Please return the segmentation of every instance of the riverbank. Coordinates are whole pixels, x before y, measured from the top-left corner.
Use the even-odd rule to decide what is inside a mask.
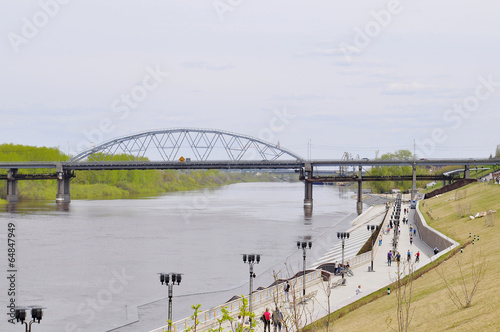
[[[155,196],[167,193],[206,189],[212,189],[235,183],[258,182],[278,182],[282,180],[271,173],[247,172],[237,173],[214,170],[174,171],[146,170],[148,171],[100,171],[76,172],[76,178],[71,181],[71,200],[131,199],[147,196]],[[18,185],[19,201],[38,200],[54,200],[57,192],[57,182],[53,180],[43,180],[39,181],[20,181]],[[5,197],[5,188],[0,190],[0,195]],[[289,182],[294,179],[288,178]]]
[[[295,329],[296,319],[300,326],[316,321],[332,312],[355,302],[364,296],[356,294],[356,289],[361,286],[362,294],[369,294],[389,285],[394,282],[393,277],[397,271],[397,263],[387,267],[386,253],[392,248],[392,234],[383,235],[383,240],[380,246],[376,246],[374,261],[374,272],[369,272],[370,259],[369,254],[363,262],[356,263],[357,259],[352,259],[351,253],[355,254],[366,241],[370,234],[364,226],[370,223],[379,223],[383,219],[386,225],[391,217],[385,215],[385,207],[379,206],[368,209],[351,223],[350,236],[345,242],[346,259],[351,261],[351,267],[353,275],[347,275],[345,284],[341,286],[341,276],[331,276],[329,281],[325,281],[320,275],[307,282],[306,296],[302,295],[303,290],[300,278],[291,280],[290,302],[285,300],[281,287],[277,292],[273,291],[269,292],[276,295],[267,295],[268,300],[259,300],[266,297],[266,288],[255,294],[257,300],[253,307],[256,317],[260,317],[266,308],[273,308],[277,305],[283,314],[288,329]],[[329,263],[340,262],[342,256],[341,251],[342,244],[340,240],[335,243],[330,241],[331,248],[328,252],[318,263]],[[421,250],[419,266],[423,266],[429,262],[432,251],[423,243],[419,239],[415,239],[411,250]],[[403,253],[409,245],[409,225],[403,225],[399,240],[402,244],[399,250]],[[366,235],[365,240],[358,241],[355,232]],[[263,324],[258,321],[255,331],[263,331]],[[296,306],[305,310],[294,311],[293,298],[297,302]],[[200,326],[200,330],[206,330],[208,326]],[[188,318],[188,326],[193,322]],[[222,326],[229,329],[228,323]],[[373,219],[378,215],[380,220]],[[408,205],[403,205],[403,208],[408,208]],[[306,302],[299,304],[302,300]]]
[[[411,309],[413,313],[409,330],[456,331],[500,331],[500,322],[497,317],[500,308],[497,299],[500,295],[500,288],[493,286],[498,284],[497,277],[500,272],[500,263],[497,258],[499,253],[497,242],[500,232],[494,217],[470,219],[468,214],[458,218],[457,211],[459,204],[469,206],[473,215],[480,211],[500,210],[500,187],[483,183],[477,183],[458,189],[467,195],[459,202],[455,201],[456,190],[426,201],[420,205],[420,209],[429,226],[458,241],[463,247],[463,253],[458,252],[455,257],[446,259],[446,262],[437,267],[444,275],[450,276],[449,285],[460,292],[461,281],[457,263],[458,260],[464,270],[471,271],[474,262],[478,267],[483,258],[486,264],[486,272],[483,280],[479,283],[470,308],[457,308],[450,299],[446,284],[435,270],[429,272],[414,281],[412,294]],[[335,320],[331,328],[344,331],[372,331],[374,326],[386,329],[390,323],[396,321],[397,307],[396,297],[391,295],[382,297],[351,312]],[[480,240],[470,245],[474,235],[480,236]],[[466,278],[466,284],[470,285],[470,279]]]

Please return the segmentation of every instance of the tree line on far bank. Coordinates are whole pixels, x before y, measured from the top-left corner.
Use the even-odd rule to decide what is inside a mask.
[[[278,181],[272,174],[264,173],[238,173],[213,170],[189,170],[185,171],[167,170],[114,170],[110,171],[75,171],[76,176],[71,182],[71,199],[131,198],[136,196],[153,195],[169,192],[191,190],[206,188],[212,188],[237,182]],[[71,158],[56,148],[40,147],[9,144],[1,144],[0,149],[0,161],[66,161]],[[36,181],[18,181],[19,195],[20,200],[54,200],[56,193],[56,180],[38,180]],[[32,174],[53,173],[54,169],[27,169],[19,171],[25,174]],[[112,160],[117,161],[129,160],[128,155],[115,155]],[[0,186],[0,198],[6,198],[6,186]],[[0,170],[4,175],[8,170]]]

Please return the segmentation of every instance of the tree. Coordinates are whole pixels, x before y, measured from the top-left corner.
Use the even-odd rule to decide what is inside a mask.
[[[242,295],[240,310],[238,316],[238,321],[234,324],[235,319],[226,307],[221,307],[222,317],[216,320],[218,325],[216,328],[211,328],[206,331],[210,332],[221,332],[225,329],[221,326],[227,322],[229,323],[231,332],[249,332],[254,331],[256,324],[255,319],[255,314],[248,311],[248,300]],[[193,315],[190,317],[193,321],[193,325],[189,327],[186,331],[196,332],[199,324],[198,316],[200,312],[201,304],[196,304],[191,306],[194,311]],[[242,324],[246,319],[247,317],[250,322],[249,327]]]
[[[197,327],[199,324],[198,315],[200,310],[201,304],[194,304],[196,305],[192,305],[191,307],[194,311],[193,315],[191,315],[191,319],[193,320],[193,325],[188,328],[187,331],[191,331],[195,332],[197,331]]]
[[[309,309],[307,305],[307,298],[302,296],[302,285],[298,283],[298,278],[294,277],[293,271],[285,261],[286,272],[290,285],[290,290],[289,294],[291,301],[290,305],[287,308],[283,306],[283,325],[286,331],[293,331],[300,332],[303,326],[306,326],[308,322],[312,321],[312,314],[313,310]],[[275,279],[277,280],[278,274],[274,272]]]
[[[367,173],[368,175],[377,176],[393,176],[412,175],[413,170],[411,166],[377,166],[371,168]],[[412,185],[410,181],[376,181],[369,184],[373,191],[379,193],[390,192],[394,188],[398,188],[402,191],[406,191],[411,189]],[[381,160],[405,160],[410,161],[414,159],[414,155],[408,150],[399,150],[393,153],[387,153],[378,158]],[[426,167],[418,167],[416,171],[418,175],[428,174]]]
[[[394,292],[397,305],[396,306],[396,314],[397,328],[395,328],[391,325],[392,319],[388,316],[387,323],[392,330],[400,332],[407,332],[411,323],[414,310],[412,307],[413,283],[415,279],[414,272],[414,263],[410,261],[406,262],[402,262],[397,265],[396,279],[394,283]],[[408,271],[405,277],[406,269]]]
[[[482,254],[480,249],[476,243],[471,249],[467,250],[468,254],[458,253],[453,256],[436,269],[436,271],[445,284],[449,296],[451,300],[457,308],[467,308],[471,306],[473,298],[478,289],[479,284],[484,278],[487,269],[487,265],[485,259]],[[453,266],[447,266],[451,260]]]
[[[329,332],[330,325],[331,319],[331,300],[330,302],[331,294],[331,290],[333,285],[332,282],[332,276],[328,274],[328,279],[324,282],[321,283],[322,290],[323,290],[327,298],[327,307],[326,305],[327,313],[326,328],[326,332]]]

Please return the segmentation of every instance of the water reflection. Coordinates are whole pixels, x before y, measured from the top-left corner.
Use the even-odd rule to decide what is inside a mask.
[[[59,212],[69,212],[70,210],[70,203],[57,203],[56,206],[56,210]]]
[[[247,270],[242,269],[240,253],[258,251],[265,257],[259,265],[255,286],[268,285],[274,281],[273,272],[289,267],[296,271],[302,269],[301,252],[297,250],[294,242],[299,236],[308,235],[318,241],[313,250],[307,253],[307,259],[314,262],[329,249],[330,242],[325,240],[320,245],[319,238],[329,239],[328,234],[347,229],[352,218],[348,218],[355,210],[355,201],[346,202],[342,194],[339,199],[332,185],[315,188],[314,217],[311,206],[303,208],[303,183],[246,183],[227,186],[211,191],[199,191],[172,193],[149,199],[119,200],[75,200],[69,204],[56,204],[53,200],[22,202],[6,205],[5,212],[0,207],[0,217],[16,223],[19,245],[16,250],[22,258],[23,270],[24,296],[27,302],[39,302],[50,308],[60,308],[50,321],[45,321],[44,328],[51,331],[59,331],[61,322],[73,321],[82,332],[105,331],[124,324],[123,317],[127,317],[126,308],[139,303],[152,302],[141,314],[148,318],[124,331],[147,331],[164,324],[164,308],[154,302],[166,296],[158,293],[159,283],[155,272],[173,269],[187,274],[179,290],[178,304],[174,308],[174,317],[186,317],[192,314],[191,305],[198,302],[205,308],[222,303],[236,294],[244,294],[248,288]],[[76,310],[91,299],[98,300],[117,274],[130,277],[120,293],[113,293],[113,301],[101,309],[90,322]],[[7,228],[2,227],[0,234],[4,239]],[[4,326],[0,324],[0,330],[5,331]]]
[[[307,225],[311,225],[312,223],[312,213],[313,209],[312,205],[304,205],[304,224]]]
[[[17,202],[9,202],[9,203],[5,205],[5,212],[10,213],[16,213],[17,211]]]

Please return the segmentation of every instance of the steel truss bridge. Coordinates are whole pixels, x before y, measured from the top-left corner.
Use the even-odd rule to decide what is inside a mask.
[[[290,170],[300,173],[300,178],[305,184],[305,192],[304,207],[312,206],[312,184],[316,182],[358,182],[358,189],[361,189],[361,181],[413,181],[414,187],[417,180],[449,180],[457,179],[450,176],[421,176],[416,174],[416,168],[420,166],[433,166],[460,165],[465,167],[464,178],[470,177],[470,167],[481,165],[500,165],[500,159],[432,159],[410,160],[349,160],[345,158],[338,160],[307,160],[280,145],[271,143],[250,136],[212,129],[175,128],[160,130],[148,131],[116,138],[77,154],[70,161],[60,162],[0,162],[0,168],[7,169],[7,175],[0,176],[0,179],[7,180],[7,200],[11,202],[17,201],[17,180],[28,180],[57,179],[57,190],[56,202],[70,202],[70,181],[76,171],[98,170],[199,169],[254,170]],[[412,166],[412,174],[397,176],[379,177],[362,175],[362,167],[376,167],[379,166]],[[359,167],[359,173],[351,175],[333,176],[317,175],[313,173],[321,169],[333,168]],[[55,170],[55,172],[48,174],[23,174],[18,171],[23,169]],[[361,198],[362,190],[358,190],[358,213],[362,207]]]

